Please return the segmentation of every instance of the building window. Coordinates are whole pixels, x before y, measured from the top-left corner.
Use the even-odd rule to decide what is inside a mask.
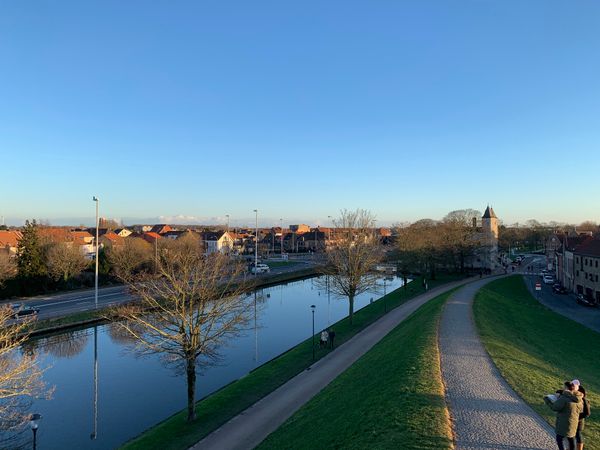
[[[588,265],[587,262],[588,264],[588,260],[586,257],[584,260],[584,265],[587,266]]]
[[[598,260],[596,260],[595,263],[595,267],[598,268]]]
[[[598,282],[599,281],[599,277],[596,273],[595,277],[595,281]]]
[[[587,281],[588,277],[588,275],[586,272],[585,274],[585,278]]]
[[[579,257],[577,257],[575,259],[577,264],[578,262],[579,264]]]
[[[576,276],[579,276],[579,270],[576,271]]]

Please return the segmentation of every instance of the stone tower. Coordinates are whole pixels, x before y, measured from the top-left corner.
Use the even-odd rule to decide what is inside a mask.
[[[482,217],[482,231],[492,243],[498,240],[498,219],[494,212],[493,208],[488,205]]]

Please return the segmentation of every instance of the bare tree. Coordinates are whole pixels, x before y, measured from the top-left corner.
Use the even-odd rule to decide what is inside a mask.
[[[52,390],[47,389],[42,379],[42,370],[38,365],[37,357],[35,352],[23,352],[23,345],[28,339],[27,331],[33,319],[22,319],[18,321],[13,320],[13,309],[9,306],[2,306],[0,310],[0,430],[8,435],[21,427],[28,418],[26,412],[33,398],[50,398]]]
[[[70,279],[78,275],[89,266],[90,261],[82,255],[78,247],[71,242],[56,242],[49,244],[46,255],[46,263],[49,275],[56,280],[62,280],[66,282]]]
[[[112,269],[116,276],[124,280],[128,280],[140,272],[147,270],[151,266],[154,256],[151,244],[140,238],[125,238],[123,246],[113,246],[107,251],[107,256]]]
[[[161,354],[165,362],[187,375],[187,421],[195,420],[195,394],[197,369],[218,362],[220,348],[230,338],[242,332],[251,316],[253,304],[247,296],[240,295],[246,288],[240,280],[245,268],[219,252],[204,256],[198,239],[190,235],[168,244],[160,250],[158,272],[156,276],[143,273],[128,279],[129,290],[140,300],[116,311],[117,316],[121,318],[119,325],[137,340],[137,350],[143,354]]]
[[[376,264],[382,260],[383,254],[379,239],[375,232],[375,218],[369,211],[358,209],[354,211],[342,210],[338,219],[334,221],[336,239],[326,251],[326,264],[323,269],[323,273],[329,276],[329,283],[331,291],[337,295],[348,298],[349,308],[349,318],[351,325],[353,321],[355,297],[360,294],[375,289],[378,276],[374,271]]]
[[[2,287],[3,283],[7,280],[15,276],[17,271],[16,265],[15,261],[11,258],[9,254],[1,249],[0,250],[0,287]]]

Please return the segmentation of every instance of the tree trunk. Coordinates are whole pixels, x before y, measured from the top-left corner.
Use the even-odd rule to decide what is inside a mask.
[[[192,357],[187,359],[186,363],[187,385],[187,399],[188,403],[187,408],[188,410],[187,419],[188,423],[196,419],[195,407],[195,389],[196,377],[195,362]]]
[[[349,320],[351,325],[353,324],[353,320],[354,304],[354,296],[350,296],[348,297],[349,303]]]

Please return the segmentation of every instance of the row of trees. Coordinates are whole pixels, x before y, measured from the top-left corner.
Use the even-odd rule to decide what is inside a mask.
[[[468,263],[476,254],[482,243],[477,237],[478,231],[473,225],[473,218],[482,217],[478,210],[466,209],[449,212],[440,222],[429,219],[423,219],[404,226],[399,225],[395,227],[397,258],[400,264],[402,271],[428,273],[433,280],[440,266],[457,272],[464,272],[468,267]]]

